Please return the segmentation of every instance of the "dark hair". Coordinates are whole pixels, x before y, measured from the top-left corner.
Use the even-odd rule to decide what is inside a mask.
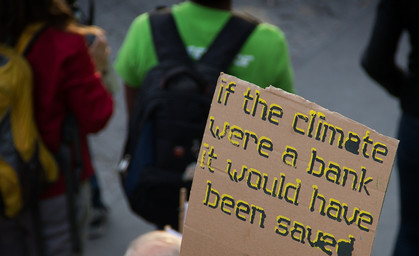
[[[217,4],[228,3],[231,1],[229,0],[193,0],[193,2],[194,2],[205,5],[210,4],[216,3]]]
[[[49,25],[63,27],[74,20],[72,12],[65,3],[59,0],[0,0],[0,42],[10,44],[14,44],[26,26],[35,22],[44,22]]]
[[[232,0],[192,0],[192,2],[209,7],[218,9],[231,10],[232,2]]]

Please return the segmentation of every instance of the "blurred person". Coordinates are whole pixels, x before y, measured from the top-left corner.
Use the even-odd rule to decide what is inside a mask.
[[[93,25],[94,17],[95,4],[94,0],[88,0],[88,10],[82,9],[78,0],[64,0],[70,7],[79,25],[78,32],[84,35],[87,42],[90,55],[92,57],[96,70],[101,71],[101,76],[105,86],[110,93],[114,94],[119,88],[119,81],[118,81],[114,70],[109,61],[110,49],[107,42],[106,32],[100,27]],[[89,225],[89,239],[95,239],[104,235],[105,231],[108,213],[109,210],[102,197],[102,192],[97,172],[96,169],[90,179],[91,199],[91,207]]]
[[[111,95],[105,88],[101,78],[102,68],[107,65],[103,62],[109,55],[107,47],[103,40],[98,40],[93,54],[89,52],[83,33],[79,31],[70,8],[61,0],[0,0],[0,41],[13,47],[24,30],[36,26],[42,26],[43,28],[31,45],[26,57],[32,69],[34,85],[34,106],[35,120],[42,138],[48,149],[59,157],[63,144],[64,129],[68,128],[65,123],[70,113],[75,120],[75,131],[79,138],[72,141],[80,145],[79,150],[72,144],[72,156],[67,157],[70,163],[65,165],[59,160],[61,170],[72,169],[68,172],[74,174],[75,180],[68,179],[62,171],[58,180],[44,191],[40,199],[39,206],[40,219],[34,219],[24,213],[15,218],[0,221],[0,255],[4,256],[37,255],[82,255],[83,242],[86,237],[90,196],[88,179],[94,174],[87,142],[87,134],[97,132],[104,128],[113,113],[113,101]],[[37,236],[33,231],[38,221],[41,226],[42,237]],[[80,167],[74,161],[77,150],[80,155]],[[81,172],[76,172],[74,167],[79,167]],[[69,189],[72,181],[75,189]],[[98,57],[92,59],[90,54]],[[74,196],[74,200],[68,199]]]
[[[133,241],[131,243],[126,252],[124,256],[180,256],[181,236],[165,231],[151,231],[140,236]]]
[[[236,57],[228,69],[222,71],[265,88],[272,85],[290,92],[295,92],[293,81],[293,73],[288,51],[288,47],[285,35],[281,29],[271,24],[260,22],[245,41]],[[233,15],[232,0],[187,0],[171,7],[171,12],[180,35],[189,56],[195,61],[201,58],[216,37]],[[145,76],[150,70],[159,64],[158,57],[156,53],[149,21],[149,13],[143,13],[132,22],[120,49],[114,66],[124,83],[126,105],[129,121],[136,117],[131,117],[138,94],[142,88]],[[171,212],[167,219],[165,224],[155,223],[158,229],[167,224],[171,225],[174,229],[178,229],[177,216]],[[160,205],[156,202],[149,204],[157,209]],[[170,203],[177,205],[171,198]],[[140,198],[133,195],[131,198]],[[150,214],[155,218],[156,214]],[[169,172],[174,170],[166,170]]]
[[[367,74],[385,89],[390,94],[399,99],[402,113],[398,128],[398,137],[400,141],[396,157],[399,177],[400,201],[400,225],[393,255],[397,256],[412,255],[419,255],[419,245],[416,240],[419,223],[416,219],[419,215],[419,193],[416,183],[419,178],[419,163],[417,162],[419,137],[419,20],[419,0],[381,0],[378,5],[375,21],[370,40],[362,57],[361,64]],[[401,37],[405,31],[409,36],[410,52],[408,58],[408,65],[406,70],[396,63],[396,56]]]
[[[96,70],[100,72],[101,77],[105,87],[112,95],[119,89],[119,82],[117,81],[113,67],[109,63],[110,48],[108,45],[105,31],[99,27],[91,25],[78,24],[76,32],[84,36],[88,46],[88,50],[94,64]],[[104,235],[108,212],[108,208],[103,201],[101,189],[96,169],[89,180],[90,184],[91,204],[88,236],[92,239],[98,238]]]

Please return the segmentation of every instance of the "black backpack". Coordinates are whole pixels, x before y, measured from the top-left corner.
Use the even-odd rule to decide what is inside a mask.
[[[192,181],[183,179],[183,175],[187,167],[196,163],[207,118],[212,98],[220,72],[227,70],[247,38],[258,24],[256,20],[246,16],[234,14],[229,20],[202,58],[195,62],[191,60],[177,31],[176,25],[170,10],[166,8],[150,12],[150,22],[154,44],[157,53],[159,64],[147,73],[136,101],[135,107],[129,121],[129,128],[125,148],[119,169],[122,185],[130,206],[133,211],[144,219],[155,224],[160,228],[169,225],[173,228],[178,229],[179,210],[179,192],[181,188],[186,188],[188,197]]]

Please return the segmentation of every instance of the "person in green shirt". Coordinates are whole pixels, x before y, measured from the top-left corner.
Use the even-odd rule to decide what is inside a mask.
[[[246,41],[230,67],[224,72],[255,84],[264,88],[271,85],[295,94],[293,82],[293,74],[285,35],[279,27],[266,23],[260,23]],[[187,0],[172,7],[172,12],[181,37],[191,58],[195,60],[199,59],[221,30],[232,14],[232,0]],[[125,84],[125,96],[129,114],[132,111],[136,97],[146,74],[149,70],[158,64],[158,60],[154,48],[147,12],[137,17],[132,23],[128,31],[122,46],[119,50],[115,64],[115,68]]]

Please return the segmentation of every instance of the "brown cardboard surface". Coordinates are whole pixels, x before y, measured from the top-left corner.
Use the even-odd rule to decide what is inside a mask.
[[[279,255],[283,256],[308,255],[370,255],[378,222],[398,143],[395,139],[382,135],[363,125],[297,96],[272,87],[265,89],[226,74],[221,74],[218,81],[201,147],[194,178],[184,229],[181,256],[212,255]]]

